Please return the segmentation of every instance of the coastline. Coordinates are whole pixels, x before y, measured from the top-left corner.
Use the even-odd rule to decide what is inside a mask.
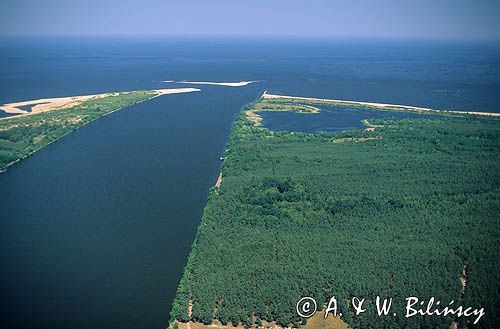
[[[175,89],[168,89],[148,90],[148,92],[152,92],[149,98],[146,98],[117,108],[107,112],[97,117],[82,123],[76,130],[69,131],[59,136],[53,140],[35,149],[0,168],[0,174],[6,171],[10,167],[23,160],[29,157],[40,150],[54,143],[84,126],[113,113],[123,109],[152,99],[163,95],[170,94],[200,91],[200,89],[192,88],[177,88]],[[70,107],[60,108],[53,108],[53,109],[35,113],[28,112],[28,114],[23,114],[2,118],[0,120],[19,118],[26,117],[32,114],[37,114],[59,109],[70,109],[80,104],[78,104]],[[111,96],[117,96],[135,92],[134,90],[129,92],[125,92],[102,94],[98,94],[97,96],[105,95],[101,97],[93,98],[94,95],[88,95],[82,97],[90,97],[89,100]]]
[[[127,93],[140,92],[138,91],[127,91],[123,92],[117,92],[97,94],[74,96],[51,98],[47,98],[16,102],[6,103],[0,106],[0,110],[10,114],[19,114],[17,115],[0,118],[0,120],[10,119],[10,118],[26,116],[55,110],[72,108],[79,105],[88,100],[98,99],[110,96],[119,96]],[[166,89],[146,90],[143,91],[152,93],[152,98],[168,94],[183,93],[199,91],[201,89],[193,88],[164,88]],[[32,105],[31,111],[25,111],[19,107]]]
[[[328,99],[320,98],[300,97],[284,95],[270,94],[265,91],[261,97],[264,99],[288,99],[292,101],[294,100],[310,102],[323,102],[335,104],[350,105],[364,106],[384,110],[407,110],[421,112],[432,112],[452,114],[457,114],[476,115],[485,116],[500,117],[500,113],[490,112],[462,111],[443,110],[437,109],[404,105],[394,104],[367,102],[346,100]]]

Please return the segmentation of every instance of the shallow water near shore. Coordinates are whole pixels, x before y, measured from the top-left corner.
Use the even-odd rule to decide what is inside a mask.
[[[498,45],[479,44],[474,45],[398,42],[378,44],[373,42],[270,40],[125,38],[39,39],[7,39],[0,43],[0,103],[55,97],[103,93],[115,91],[185,87],[190,85],[160,82],[164,80],[219,81],[265,80],[245,87],[202,86],[199,93],[167,95],[121,110],[94,122],[52,144],[0,174],[0,262],[2,269],[0,284],[0,321],[3,327],[28,328],[165,328],[170,308],[210,187],[215,183],[221,165],[219,158],[224,149],[232,121],[243,105],[254,100],[265,90],[277,94],[379,102],[448,109],[500,112],[500,53]],[[265,123],[288,129],[358,129],[362,126],[356,113],[325,112],[327,127],[318,125],[316,114],[263,113]]]

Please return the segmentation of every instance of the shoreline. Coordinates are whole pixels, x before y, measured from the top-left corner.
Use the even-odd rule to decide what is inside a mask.
[[[88,121],[83,123],[77,130],[93,122],[111,114],[120,110],[152,99],[163,95],[170,94],[200,91],[200,89],[192,88],[178,88],[174,89],[169,89],[147,90],[153,92],[150,97],[133,103],[122,107],[117,108],[106,113],[100,116]],[[43,145],[40,147],[35,149],[21,157],[9,163],[5,166],[0,169],[0,174],[6,172],[8,168],[14,165],[31,156],[40,150],[56,142],[74,132],[75,131],[70,131]],[[11,116],[3,118],[0,118],[0,120],[13,118],[24,117],[29,116],[26,114],[22,114],[20,115]],[[118,92],[120,93],[98,94],[108,96],[116,94],[119,95],[119,94],[130,93],[128,92]],[[38,112],[36,113],[41,113],[50,111],[49,109],[48,111]]]
[[[118,95],[134,92],[148,92],[152,94],[152,98],[168,94],[185,93],[199,91],[201,89],[193,88],[166,88],[164,89],[159,89],[139,91],[133,91],[115,92],[98,94],[62,97],[37,99],[33,100],[7,103],[0,106],[0,110],[10,114],[18,114],[13,116],[1,117],[0,120],[22,117],[31,115],[55,110],[71,108],[77,106],[86,101],[94,99],[98,99],[110,96],[120,96]],[[32,105],[31,110],[28,111],[18,108],[22,106],[28,106]]]
[[[31,156],[40,150],[56,142],[74,132],[75,131],[70,131],[65,134],[64,134],[44,145],[17,159],[8,164],[4,167],[0,169],[0,174],[6,171],[10,167],[14,165]],[[132,106],[151,99],[158,96],[154,96],[150,98],[142,101],[140,101],[124,107],[118,108],[103,115],[87,122],[83,123],[78,129],[79,129],[97,120],[102,118],[115,112],[123,109],[127,107]],[[14,116],[17,117],[19,116]]]
[[[274,94],[270,94],[266,91],[262,94],[261,98],[266,99],[279,99],[302,100],[312,102],[328,102],[347,105],[351,104],[354,105],[358,105],[370,107],[387,110],[407,110],[421,112],[432,112],[457,114],[478,115],[485,116],[500,117],[500,113],[490,112],[464,111],[443,110],[437,109],[404,105],[369,102],[356,101],[346,100],[328,99],[322,98],[300,97]]]
[[[214,186],[218,188],[220,188],[222,181],[222,171],[221,171]]]

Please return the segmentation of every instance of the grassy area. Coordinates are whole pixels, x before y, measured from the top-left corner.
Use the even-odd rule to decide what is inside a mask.
[[[461,329],[465,324],[463,318],[428,316],[404,317],[404,299],[411,295],[427,300],[432,296],[446,304],[455,299],[455,305],[484,307],[486,313],[477,327],[492,328],[500,321],[500,214],[500,123],[499,119],[435,114],[432,119],[370,119],[371,129],[338,133],[300,133],[276,132],[257,126],[243,112],[234,123],[224,164],[222,186],[211,191],[171,313],[171,322],[230,323],[250,327],[274,321],[283,326],[300,326],[305,322],[295,314],[295,304],[302,296],[311,296],[321,303],[334,294],[338,298],[343,320],[352,328],[448,328],[454,319]],[[376,295],[394,298],[393,310],[399,316],[377,317],[372,303],[367,302],[367,312],[355,317],[347,302],[352,295],[374,301]],[[251,110],[270,106],[265,103],[251,105]],[[466,276],[465,290],[460,282]]]
[[[0,120],[0,170],[3,170],[14,163],[90,122],[114,111],[151,98],[156,95],[153,91],[134,91],[128,92],[116,93],[112,95],[83,102],[79,105],[71,108],[56,110],[24,116],[12,117]]]

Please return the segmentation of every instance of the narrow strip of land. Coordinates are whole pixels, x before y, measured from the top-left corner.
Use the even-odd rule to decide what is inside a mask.
[[[116,92],[112,93],[108,93],[88,95],[52,98],[48,98],[8,103],[0,106],[0,110],[2,110],[6,113],[13,114],[17,114],[25,116],[54,110],[71,108],[81,104],[85,101],[98,99],[110,96],[118,96],[122,93]],[[184,93],[189,92],[200,91],[200,89],[192,88],[174,88],[170,89],[166,89],[148,90],[154,97],[167,94]],[[32,107],[29,111],[22,107]]]
[[[435,112],[461,114],[465,114],[487,116],[500,116],[500,113],[490,112],[465,111],[443,110],[422,107],[394,104],[367,102],[346,100],[328,99],[319,98],[299,97],[294,96],[282,95],[270,94],[265,91],[261,98],[268,99],[283,99],[292,101],[319,102],[329,103],[333,105],[337,104],[346,105],[351,105],[362,106],[380,109],[393,110],[406,110],[422,112]]]
[[[104,116],[137,103],[163,95],[199,91],[195,88],[176,88],[174,89],[165,89],[119,92],[104,94],[42,99],[6,104],[0,108],[9,113],[13,113],[18,115],[0,118],[0,172],[46,146],[87,124]],[[33,105],[30,112],[22,107]]]
[[[162,81],[169,83],[169,82],[173,82],[181,84],[188,84],[209,85],[226,86],[233,87],[237,87],[246,86],[250,84],[260,82],[260,80],[250,81],[230,82],[218,82],[198,81],[175,81],[170,80],[166,81]]]

